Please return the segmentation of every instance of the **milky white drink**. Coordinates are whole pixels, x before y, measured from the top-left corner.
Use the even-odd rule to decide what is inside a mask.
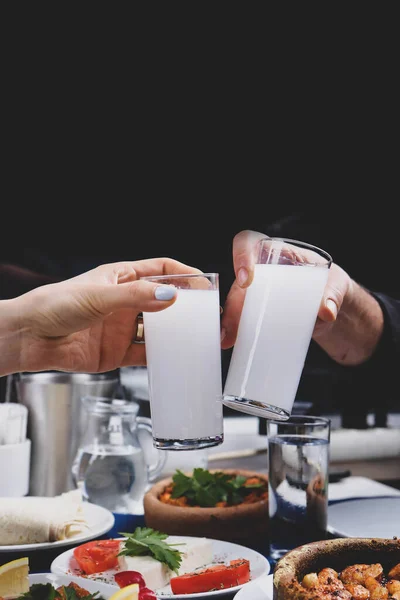
[[[238,410],[256,415],[287,418],[291,412],[319,308],[329,271],[326,266],[266,264],[255,264],[254,280],[247,290],[239,327],[237,340],[234,347],[224,392],[224,403]]]
[[[163,311],[152,313],[143,313],[146,344],[146,351],[153,436],[156,446],[165,448],[184,449],[212,446],[223,442],[223,420],[221,360],[219,293],[218,289],[178,289],[175,303]]]

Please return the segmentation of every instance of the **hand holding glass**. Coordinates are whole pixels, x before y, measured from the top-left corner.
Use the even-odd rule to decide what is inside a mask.
[[[177,297],[173,305],[159,312],[144,312],[143,317],[146,345],[146,355],[154,447],[167,450],[193,450],[217,445],[223,442],[223,420],[219,288],[218,273],[203,274],[186,274],[144,277],[147,281],[176,286]]]
[[[253,281],[247,289],[236,340],[233,350],[223,396],[223,403],[236,410],[262,417],[286,420],[290,416],[328,275],[332,260],[325,251],[303,242],[277,238],[264,238],[259,243]]]

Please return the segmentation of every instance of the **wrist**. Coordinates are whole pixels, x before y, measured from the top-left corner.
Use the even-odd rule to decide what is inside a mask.
[[[377,348],[384,329],[384,316],[380,305],[373,295],[366,289],[353,280],[350,280],[347,292],[344,298],[335,327],[337,326],[339,335],[346,339],[348,351],[345,360],[341,364],[350,365],[359,365],[369,360],[373,355]]]

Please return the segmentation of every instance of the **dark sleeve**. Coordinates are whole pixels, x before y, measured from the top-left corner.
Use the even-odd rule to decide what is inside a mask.
[[[354,405],[359,411],[361,404],[375,411],[375,426],[385,426],[388,413],[392,410],[398,410],[400,394],[400,379],[399,375],[400,365],[400,301],[385,294],[371,291],[372,296],[378,301],[382,309],[384,317],[384,327],[382,335],[377,347],[371,358],[361,365],[354,367],[345,367],[353,380],[359,382],[359,393]]]
[[[400,381],[399,377],[395,374],[400,367],[400,301],[385,294],[377,292],[370,291],[373,297],[377,300],[381,307],[384,318],[384,328],[382,336],[375,352],[365,366],[386,375],[392,382],[393,385],[395,381]]]
[[[375,351],[369,360],[357,366],[348,366],[340,365],[334,361],[313,341],[301,380],[297,399],[301,401],[308,400],[313,401],[313,410],[319,411],[338,412],[342,415],[343,427],[367,428],[367,415],[371,413],[375,415],[375,426],[386,426],[388,413],[399,410],[400,399],[400,301],[388,295],[368,290],[381,306],[384,317],[384,330]]]

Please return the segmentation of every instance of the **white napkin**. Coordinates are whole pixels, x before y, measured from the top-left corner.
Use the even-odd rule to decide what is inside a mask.
[[[400,496],[400,491],[394,488],[365,477],[351,476],[342,479],[338,482],[330,483],[328,487],[328,501],[330,502],[355,498],[365,498],[385,496]],[[300,506],[304,504],[305,495],[305,491],[300,490],[289,485],[286,479],[278,486],[280,496],[291,504]]]
[[[345,462],[353,460],[362,460],[375,459],[400,456],[400,428],[372,428],[363,430],[355,429],[340,429],[331,431],[330,448],[330,462]]]
[[[375,497],[384,496],[400,496],[400,490],[365,477],[357,476],[349,476],[337,482],[329,484],[328,493],[328,497],[329,501],[345,500],[351,498]]]
[[[17,444],[25,441],[26,437],[27,427],[28,410],[26,406],[18,403],[7,402],[7,403],[0,403],[0,444]]]

